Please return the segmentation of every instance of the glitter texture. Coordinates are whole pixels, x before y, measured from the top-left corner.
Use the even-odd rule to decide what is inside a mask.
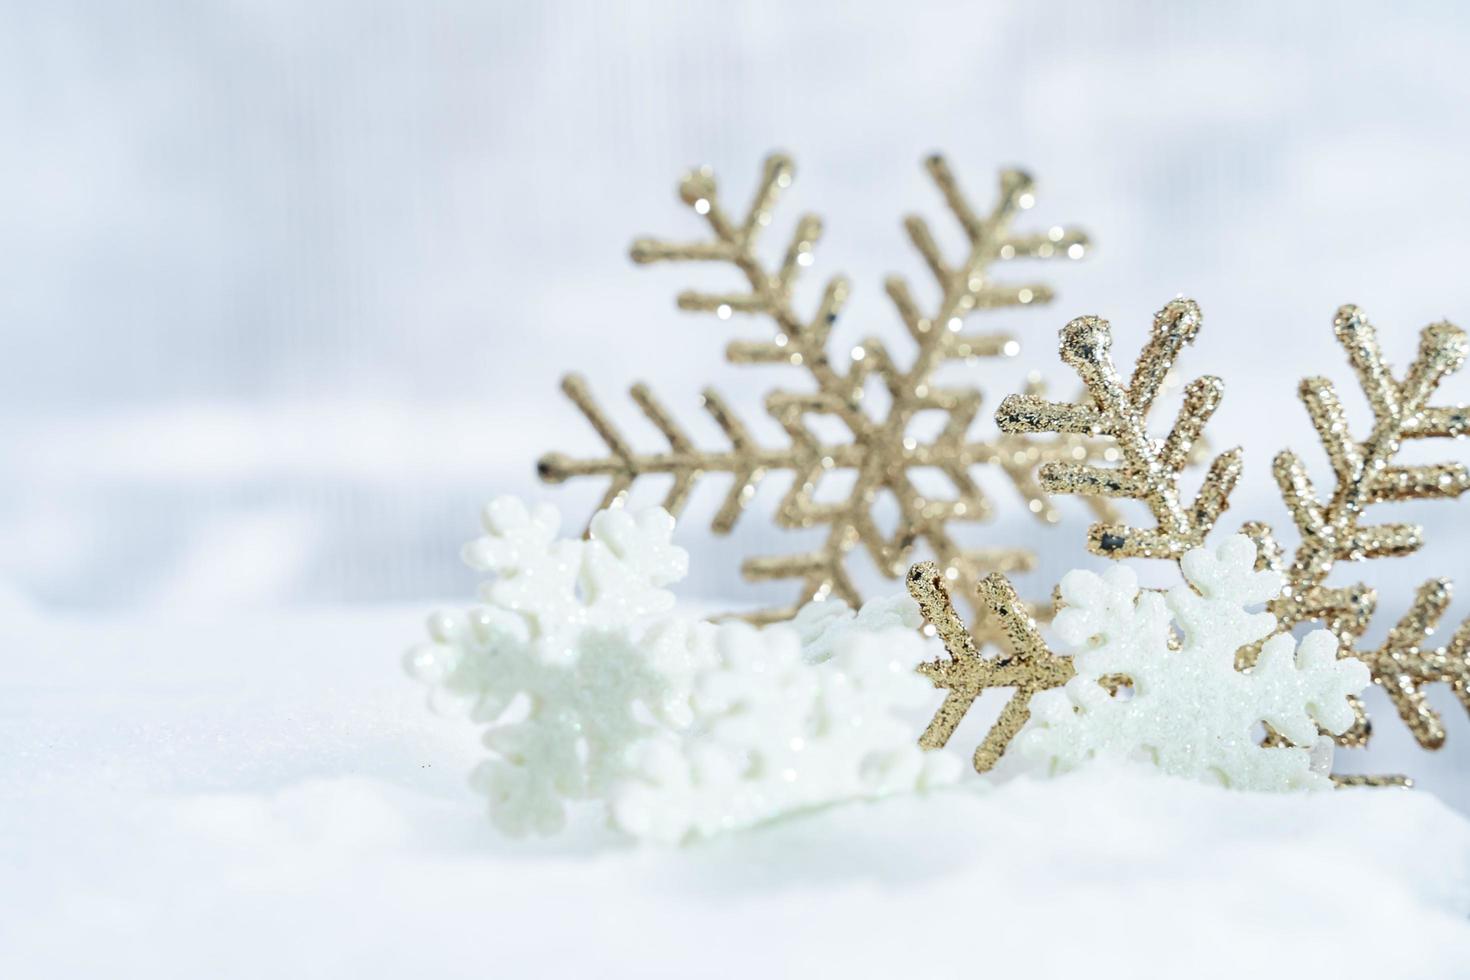
[[[1340,307],[1333,322],[1336,338],[1346,351],[1373,414],[1373,427],[1365,440],[1355,441],[1331,380],[1318,377],[1304,379],[1299,392],[1330,461],[1336,486],[1325,502],[1316,492],[1299,457],[1287,449],[1274,460],[1274,474],[1301,540],[1289,562],[1267,526],[1255,522],[1244,529],[1256,538],[1263,566],[1282,571],[1288,586],[1270,606],[1285,630],[1305,622],[1320,622],[1340,637],[1343,653],[1365,661],[1421,747],[1437,750],[1446,739],[1442,721],[1423,695],[1425,685],[1447,683],[1470,711],[1470,621],[1461,625],[1447,645],[1435,648],[1427,644],[1450,601],[1450,583],[1440,578],[1423,582],[1410,608],[1377,649],[1362,649],[1359,643],[1375,611],[1377,595],[1363,583],[1335,588],[1324,583],[1337,562],[1409,555],[1422,545],[1422,529],[1412,524],[1364,525],[1364,510],[1371,504],[1418,499],[1457,497],[1470,487],[1470,475],[1462,464],[1394,465],[1404,440],[1463,436],[1470,427],[1470,407],[1427,404],[1444,378],[1462,367],[1467,351],[1466,333],[1448,323],[1431,324],[1421,332],[1418,355],[1401,380],[1395,378],[1380,349],[1375,329],[1355,306]],[[1365,746],[1372,730],[1358,701],[1358,722],[1338,740],[1343,745]]]
[[[910,667],[928,645],[915,628],[918,617],[909,598],[899,593],[902,619],[883,629],[865,627],[862,616],[833,624],[829,658],[815,663],[813,645],[802,642],[799,629],[783,623],[760,628],[742,622],[724,622],[708,632],[712,664],[695,678],[691,699],[695,719],[687,728],[658,730],[629,747],[629,776],[615,787],[609,801],[613,824],[629,835],[671,844],[750,826],[832,803],[923,791],[955,782],[963,773],[963,761],[946,753],[923,752],[912,743],[907,709],[923,704],[929,692]],[[873,600],[867,608],[893,600]]]
[[[943,644],[949,656],[921,665],[918,670],[948,694],[918,742],[925,749],[944,748],[970,707],[984,691],[994,688],[1013,688],[1012,696],[972,757],[975,770],[982,773],[992,769],[1030,716],[1030,702],[1037,693],[1066,684],[1074,675],[1072,660],[1055,656],[1046,645],[1029,610],[1005,576],[994,572],[976,586],[987,625],[983,638],[997,640],[1008,652],[996,658],[981,657],[979,650],[983,634],[972,634],[954,609],[940,567],[934,562],[921,562],[908,571],[908,589]]]
[[[487,797],[491,821],[509,836],[555,834],[574,810],[602,811],[612,826],[632,836],[672,843],[742,827],[822,805],[920,790],[954,781],[964,768],[959,759],[913,745],[909,709],[930,697],[926,682],[910,669],[934,644],[919,633],[920,611],[906,594],[874,600],[855,612],[834,601],[804,607],[791,622],[768,626],[708,622],[677,612],[670,586],[686,575],[689,555],[671,543],[674,521],[664,510],[620,508],[597,513],[585,539],[559,539],[557,511],[504,496],[484,509],[485,534],[464,549],[466,562],[492,576],[480,587],[481,603],[460,614],[437,614],[429,620],[429,640],[408,652],[406,668],[429,687],[435,708],[464,714],[485,728],[483,742],[489,754],[473,771],[471,784]]]
[[[1184,581],[1167,592],[1140,591],[1135,573],[1126,566],[1111,566],[1102,576],[1082,569],[1068,573],[1059,586],[1064,605],[1054,621],[1054,633],[1071,653],[1076,675],[1063,689],[1039,693],[1032,701],[1033,719],[1018,736],[1011,754],[1055,773],[1101,759],[1145,761],[1172,775],[1252,790],[1331,789],[1332,741],[1317,731],[1343,732],[1356,718],[1348,699],[1369,684],[1369,670],[1358,660],[1337,658],[1337,638],[1327,630],[1314,630],[1297,643],[1289,634],[1277,633],[1273,615],[1247,611],[1279,595],[1283,578],[1272,570],[1255,570],[1256,549],[1249,538],[1235,534],[1216,547],[1188,551],[1179,562]],[[1258,662],[1248,672],[1237,668],[1236,651],[1269,636]],[[1253,730],[1263,722],[1290,739],[1263,746]],[[1175,626],[1180,637],[1176,648],[1171,642]]]
[[[1213,461],[1193,502],[1182,500],[1177,482],[1223,393],[1223,384],[1217,377],[1200,377],[1185,388],[1182,408],[1171,431],[1161,442],[1149,436],[1146,417],[1182,347],[1194,340],[1203,319],[1194,301],[1176,298],[1155,315],[1151,336],[1140,354],[1131,380],[1124,384],[1111,359],[1111,328],[1106,320],[1088,315],[1071,321],[1061,332],[1060,357],[1080,375],[1090,398],[1080,403],[1053,403],[1031,394],[1011,395],[1003,401],[995,416],[1003,432],[1020,434],[1046,432],[1111,437],[1116,443],[1119,465],[1110,468],[1085,462],[1048,462],[1040,468],[1040,486],[1048,493],[1136,499],[1147,504],[1157,522],[1155,528],[1136,528],[1118,523],[1096,523],[1089,532],[1088,547],[1093,553],[1113,558],[1150,557],[1177,559],[1202,542],[1224,509],[1242,467],[1239,448],[1219,454]]]
[[[640,454],[601,410],[581,377],[568,376],[562,386],[610,451],[591,460],[550,453],[539,462],[539,473],[548,483],[595,475],[610,479],[602,507],[620,502],[638,480],[655,474],[673,479],[663,506],[677,514],[701,477],[716,472],[734,478],[711,526],[716,533],[729,533],[767,473],[788,470],[793,480],[773,519],[784,529],[826,527],[825,539],[811,552],[746,559],[742,570],[750,581],[800,579],[799,602],[836,597],[856,606],[862,599],[846,564],[851,551],[861,545],[883,575],[901,577],[919,547],[925,547],[967,597],[987,571],[1030,569],[1034,555],[1019,548],[965,548],[952,534],[951,524],[984,520],[995,510],[971,474],[976,466],[997,466],[1024,497],[1030,514],[1050,523],[1058,517],[1035,473],[1046,464],[1087,462],[1104,452],[1098,439],[1069,431],[1047,441],[1013,433],[978,442],[968,434],[980,408],[980,394],[973,386],[937,386],[934,373],[947,362],[1015,355],[1019,344],[1007,334],[965,332],[965,318],[977,311],[1047,302],[1053,294],[1044,284],[1005,284],[990,278],[992,264],[1018,258],[1080,258],[1089,246],[1085,234],[1061,227],[1027,234],[1011,232],[1012,219],[1035,201],[1031,178],[1016,170],[1001,173],[999,200],[987,215],[973,210],[942,157],[930,157],[925,165],[968,240],[968,252],[956,262],[945,257],[923,219],[909,216],[904,227],[939,286],[938,303],[926,313],[903,278],[889,278],[885,289],[917,347],[907,367],[900,367],[881,341],[873,339],[829,357],[829,335],[850,291],[846,278],[830,279],[813,316],[795,312],[791,293],[798,274],[811,263],[822,222],[813,215],[801,217],[780,265],[770,269],[755,248],[780,193],[792,183],[794,165],[783,155],[768,158],[753,201],[742,219],[727,213],[709,168],[694,171],[680,183],[680,198],[709,225],[713,237],[689,244],[646,239],[633,243],[632,256],[637,263],[700,261],[732,265],[749,288],[729,293],[683,292],[678,307],[727,319],[736,315],[764,316],[774,329],[768,340],[732,340],[726,356],[734,364],[794,366],[810,378],[810,389],[771,391],[765,407],[787,435],[786,445],[763,447],[717,391],[706,389],[702,403],[729,442],[729,449],[703,451],[643,383],[631,388],[632,399],[668,442],[668,451]],[[818,484],[838,469],[853,473],[852,488],[837,502],[817,501]],[[938,469],[953,486],[953,494],[935,498],[915,486],[914,468]],[[936,412],[947,418],[938,436],[923,441],[908,433],[916,414]],[[890,404],[880,419],[864,402],[865,384],[880,382]],[[880,529],[874,508],[884,496],[896,504],[899,520],[890,534]],[[838,420],[847,435],[824,439],[808,423],[814,416]],[[796,605],[752,615],[757,622],[785,619]],[[1106,500],[1094,508],[1108,520]]]

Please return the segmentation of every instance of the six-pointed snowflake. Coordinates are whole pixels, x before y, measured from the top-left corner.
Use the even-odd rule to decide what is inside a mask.
[[[1263,645],[1259,661],[1246,672],[1236,668],[1236,651],[1273,633],[1277,621],[1270,612],[1250,613],[1246,608],[1276,598],[1282,579],[1275,571],[1255,571],[1256,548],[1249,538],[1237,534],[1215,549],[1201,548],[1186,552],[1180,564],[1187,581],[1164,594],[1140,591],[1133,570],[1117,565],[1102,575],[1075,570],[1061,580],[1064,607],[1053,621],[1057,635],[1072,648],[1075,677],[1062,688],[1037,694],[1031,701],[1032,719],[1013,744],[1018,756],[1064,771],[1096,758],[1142,759],[1171,774],[1217,781],[1230,787],[1271,790],[1330,787],[1331,740],[1318,736],[1318,726],[1334,735],[1348,729],[1356,717],[1349,699],[1370,682],[1367,667],[1355,659],[1337,659],[1337,637],[1325,630],[1312,631],[1299,644],[1288,634],[1275,635]],[[1261,745],[1262,723],[1290,741],[1292,745]],[[1178,649],[1171,649],[1171,616],[1181,635]]]
[[[640,239],[631,250],[635,262],[688,261],[729,263],[746,284],[735,293],[684,292],[677,301],[684,310],[767,317],[772,328],[767,340],[732,340],[726,351],[731,363],[794,366],[808,376],[802,388],[774,390],[766,397],[766,411],[785,433],[785,444],[763,445],[717,391],[705,389],[702,403],[729,442],[729,449],[704,451],[644,383],[632,386],[632,398],[669,444],[667,452],[640,453],[598,406],[584,379],[568,375],[562,387],[607,445],[608,456],[586,460],[550,453],[538,463],[542,478],[553,483],[589,475],[609,478],[602,507],[621,501],[635,483],[650,475],[672,478],[663,506],[677,515],[701,477],[728,473],[732,481],[711,527],[718,533],[729,532],[767,474],[787,471],[792,480],[774,519],[784,529],[823,528],[826,534],[812,551],[747,559],[742,569],[749,580],[800,580],[799,602],[749,617],[761,623],[789,618],[802,603],[832,596],[856,607],[863,600],[848,557],[863,548],[881,574],[901,579],[920,547],[933,555],[951,579],[967,587],[988,572],[1031,568],[1034,556],[1022,548],[969,547],[956,536],[956,525],[990,518],[995,508],[974,477],[977,468],[996,466],[1023,496],[1030,514],[1052,523],[1059,517],[1035,478],[1038,467],[1048,463],[1080,464],[1116,453],[1107,441],[1071,433],[1048,438],[1004,433],[984,441],[971,434],[982,401],[973,384],[940,384],[935,377],[944,364],[1015,355],[1020,344],[1009,334],[965,332],[967,318],[979,311],[1044,303],[1053,293],[1041,283],[1004,283],[992,277],[996,266],[1017,259],[1077,259],[1089,247],[1085,234],[1058,226],[1036,233],[1017,233],[1011,225],[1035,200],[1032,178],[1014,169],[1001,173],[999,199],[988,213],[974,211],[942,157],[931,156],[925,164],[967,238],[966,252],[956,260],[944,255],[924,220],[911,215],[904,226],[938,284],[937,301],[925,310],[903,278],[891,277],[885,287],[916,348],[905,365],[877,338],[834,352],[830,334],[850,290],[846,278],[832,277],[814,314],[799,313],[792,302],[796,278],[811,263],[822,222],[811,214],[800,219],[780,266],[771,267],[755,248],[779,195],[791,183],[794,167],[788,157],[769,157],[753,202],[742,218],[729,214],[708,168],[694,171],[680,185],[681,198],[710,225],[711,239],[690,243]],[[820,500],[822,485],[839,472],[852,476],[839,501]],[[937,436],[917,434],[915,420],[924,415],[945,419]],[[930,489],[915,471],[938,470],[950,488]],[[881,526],[884,503],[897,511],[892,531]],[[1110,503],[1096,498],[1088,503],[1103,518],[1112,515]]]

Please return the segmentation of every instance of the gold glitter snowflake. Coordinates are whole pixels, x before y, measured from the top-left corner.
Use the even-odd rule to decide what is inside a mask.
[[[1281,598],[1269,605],[1284,630],[1306,622],[1320,623],[1340,637],[1343,654],[1365,661],[1421,747],[1437,750],[1446,740],[1441,717],[1425,700],[1424,686],[1446,682],[1470,712],[1470,621],[1464,622],[1445,646],[1433,647],[1428,642],[1450,601],[1450,582],[1440,578],[1423,582],[1410,608],[1377,649],[1363,649],[1361,639],[1376,608],[1376,593],[1365,585],[1329,586],[1325,581],[1337,563],[1410,555],[1423,544],[1422,528],[1408,524],[1364,524],[1364,512],[1369,505],[1404,500],[1457,497],[1470,488],[1470,474],[1460,462],[1402,466],[1393,462],[1406,440],[1464,436],[1470,429],[1470,406],[1432,406],[1428,403],[1443,379],[1463,366],[1469,344],[1463,331],[1448,323],[1431,324],[1421,332],[1418,355],[1401,380],[1395,378],[1380,349],[1375,329],[1355,306],[1343,306],[1333,319],[1336,338],[1346,351],[1373,414],[1373,424],[1365,440],[1355,440],[1332,381],[1317,376],[1302,381],[1299,394],[1331,462],[1335,486],[1325,501],[1315,490],[1299,457],[1288,449],[1274,459],[1274,475],[1301,540],[1289,562],[1264,523],[1247,525],[1262,552],[1262,563],[1281,571],[1287,582]],[[1342,745],[1363,746],[1372,731],[1359,701],[1359,723],[1338,739]]]
[[[918,742],[924,749],[943,749],[976,699],[987,689],[1010,688],[1012,695],[972,757],[975,770],[984,773],[992,768],[1030,717],[1030,699],[1039,692],[1061,686],[1076,674],[1071,658],[1053,655],[1042,637],[1028,607],[1002,573],[991,573],[976,586],[989,625],[983,638],[971,632],[954,609],[939,565],[922,561],[908,572],[908,589],[947,651],[947,657],[921,665],[918,670],[948,694]],[[980,647],[986,638],[1002,646],[1006,652],[994,657],[981,657]]]
[[[965,332],[965,319],[976,311],[1048,302],[1052,294],[1043,284],[1004,284],[991,278],[992,265],[1019,258],[1080,259],[1088,244],[1083,233],[1059,227],[1031,235],[1011,231],[1012,219],[1035,202],[1032,179],[1017,170],[1001,173],[999,199],[988,215],[973,211],[942,157],[929,157],[926,167],[968,239],[968,250],[957,262],[945,257],[922,218],[909,217],[904,227],[939,285],[940,300],[926,313],[902,278],[890,278],[885,286],[916,348],[906,367],[899,364],[880,340],[869,340],[834,357],[828,354],[830,333],[850,290],[846,278],[832,277],[812,315],[798,314],[791,293],[798,274],[811,263],[822,222],[812,215],[802,217],[779,265],[771,269],[755,250],[779,194],[792,183],[793,163],[780,154],[767,159],[753,202],[741,217],[727,213],[708,168],[690,173],[680,184],[680,197],[710,226],[711,238],[690,244],[640,239],[631,248],[635,262],[700,261],[731,264],[748,286],[735,293],[684,292],[677,303],[684,310],[765,317],[774,329],[768,340],[734,340],[727,346],[727,359],[735,364],[792,366],[803,370],[813,387],[800,391],[778,390],[767,395],[766,410],[786,434],[784,445],[763,446],[717,391],[705,389],[702,403],[730,443],[728,449],[702,450],[643,383],[631,388],[632,399],[668,442],[668,450],[639,453],[595,403],[583,378],[568,376],[562,387],[606,444],[608,455],[584,460],[551,453],[539,461],[540,476],[549,483],[593,475],[609,479],[603,507],[620,501],[641,478],[661,474],[673,480],[663,505],[677,514],[702,476],[727,473],[733,479],[711,529],[728,534],[767,473],[790,472],[793,480],[774,518],[787,529],[825,527],[825,540],[811,552],[746,559],[742,570],[750,580],[801,580],[797,604],[751,617],[761,622],[789,617],[802,602],[834,596],[856,606],[862,598],[847,566],[850,553],[861,545],[884,574],[902,577],[917,546],[925,546],[963,595],[974,596],[976,583],[989,571],[1029,569],[1034,557],[1022,549],[973,549],[955,540],[952,524],[986,519],[995,509],[971,474],[977,466],[998,466],[1042,521],[1058,517],[1035,478],[1038,465],[1085,463],[1106,451],[1090,435],[1068,432],[1048,441],[1008,433],[987,441],[970,436],[982,399],[974,387],[938,385],[934,373],[947,362],[1015,355],[1019,345],[1009,334]],[[953,495],[934,497],[915,486],[912,470],[935,468],[953,485]],[[837,502],[818,501],[818,486],[838,470],[853,474],[852,488]],[[911,420],[924,411],[944,413],[945,423],[937,436],[922,440],[910,434]],[[897,527],[885,535],[873,513],[884,494],[897,504]],[[879,381],[891,402],[880,418],[863,401],[868,381]],[[818,435],[809,423],[816,416],[837,419],[846,435],[836,442]],[[1104,517],[1111,511],[1102,500],[1096,510]]]

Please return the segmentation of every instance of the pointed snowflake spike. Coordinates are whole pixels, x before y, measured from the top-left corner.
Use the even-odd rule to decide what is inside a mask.
[[[1450,601],[1450,583],[1443,579],[1433,579],[1421,584],[1410,608],[1377,648],[1356,653],[1372,670],[1375,682],[1382,687],[1422,747],[1435,750],[1444,744],[1445,732],[1442,718],[1429,703],[1423,689],[1431,683],[1447,683],[1466,709],[1470,712],[1470,618],[1463,622],[1446,644],[1435,648],[1430,642]]]
[[[1331,464],[1335,485],[1326,494],[1315,491],[1301,459],[1288,449],[1278,455],[1273,468],[1281,494],[1302,541],[1290,559],[1275,559],[1285,573],[1286,589],[1270,606],[1285,631],[1305,622],[1319,622],[1338,636],[1344,655],[1356,655],[1369,665],[1375,682],[1383,687],[1421,747],[1433,749],[1444,743],[1444,725],[1423,697],[1424,686],[1446,682],[1458,693],[1470,668],[1463,646],[1422,651],[1421,644],[1443,613],[1448,583],[1426,582],[1410,611],[1378,650],[1359,649],[1376,603],[1373,591],[1364,585],[1332,587],[1325,583],[1338,563],[1412,554],[1423,544],[1422,530],[1414,525],[1394,523],[1365,524],[1365,511],[1370,505],[1395,501],[1457,497],[1470,488],[1470,472],[1459,462],[1395,465],[1403,440],[1464,435],[1470,427],[1470,407],[1428,405],[1442,380],[1462,367],[1470,344],[1464,332],[1450,323],[1434,323],[1422,330],[1417,356],[1400,381],[1383,356],[1375,328],[1355,305],[1340,307],[1334,319],[1334,334],[1346,353],[1373,414],[1373,427],[1361,441],[1353,436],[1333,383],[1324,378],[1304,379],[1299,392]],[[1341,745],[1366,745],[1369,728],[1364,714],[1340,733]],[[1241,660],[1250,664],[1255,653],[1247,649]]]
[[[1169,371],[1184,346],[1194,340],[1203,319],[1195,302],[1181,298],[1168,303],[1155,317],[1152,334],[1139,357],[1131,379],[1125,384],[1111,358],[1112,335],[1108,321],[1092,316],[1072,320],[1061,332],[1061,358],[1078,372],[1090,396],[1087,403],[1054,403],[1030,394],[1008,395],[996,413],[997,424],[1007,433],[1089,433],[1112,436],[1122,461],[1115,468],[1077,462],[1051,461],[1040,468],[1041,487],[1047,492],[1139,500],[1147,504],[1156,521],[1156,528],[1134,528],[1115,523],[1096,523],[1090,531],[1089,550],[1109,558],[1154,557],[1177,559],[1202,542],[1225,509],[1242,467],[1239,448],[1218,455],[1208,469],[1202,489],[1191,503],[1180,496],[1179,475],[1222,397],[1223,385],[1216,377],[1199,378],[1187,387],[1181,412],[1165,439],[1154,439],[1146,428],[1146,418]]]
[[[667,473],[673,479],[662,506],[677,516],[702,477],[711,473],[731,473],[735,479],[711,526],[718,533],[729,533],[768,469],[790,469],[806,462],[810,454],[806,446],[770,451],[754,441],[745,424],[712,387],[702,392],[702,405],[731,444],[728,451],[700,451],[646,385],[634,384],[629,393],[647,419],[663,434],[671,449],[668,453],[641,454],[635,451],[597,404],[585,379],[571,374],[562,380],[563,389],[609,449],[609,455],[599,459],[576,460],[559,453],[545,454],[538,463],[538,474],[544,482],[555,483],[586,476],[607,476],[610,481],[598,511],[618,505],[639,477]]]
[[[924,308],[901,278],[888,279],[887,290],[917,349],[911,362],[901,366],[877,339],[851,349],[832,350],[828,339],[850,289],[845,278],[831,277],[814,312],[795,309],[793,283],[812,261],[822,222],[810,215],[800,219],[779,266],[772,268],[755,243],[795,170],[789,158],[778,154],[767,159],[748,210],[728,208],[708,167],[689,173],[679,186],[680,196],[708,226],[709,240],[685,244],[640,238],[631,249],[635,262],[716,261],[731,264],[745,284],[734,291],[686,291],[678,297],[679,308],[718,316],[759,315],[772,327],[766,339],[732,341],[726,358],[736,364],[788,364],[805,372],[811,381],[798,392],[776,391],[765,402],[786,438],[783,445],[761,445],[717,395],[707,391],[703,402],[725,435],[729,448],[703,451],[645,385],[634,386],[633,401],[669,444],[666,451],[640,454],[595,403],[581,378],[567,377],[562,388],[604,443],[607,455],[589,460],[548,453],[539,463],[540,478],[552,483],[589,475],[608,479],[604,507],[620,502],[645,476],[666,475],[672,479],[664,506],[676,514],[707,474],[731,473],[731,486],[710,527],[728,533],[766,474],[784,470],[794,477],[774,519],[783,529],[825,527],[825,537],[809,552],[746,559],[741,569],[749,580],[792,579],[800,582],[798,603],[750,616],[761,623],[788,618],[804,602],[834,598],[856,607],[862,598],[848,567],[851,551],[861,549],[884,574],[901,577],[919,546],[932,552],[968,602],[985,571],[1028,567],[1033,556],[1016,548],[971,552],[955,536],[952,524],[985,520],[994,509],[971,473],[978,466],[997,466],[1026,500],[1028,512],[1049,523],[1059,518],[1034,477],[1038,466],[1050,462],[1087,462],[1105,452],[1098,440],[1073,432],[1046,441],[1012,434],[982,443],[968,434],[980,401],[974,389],[939,387],[934,375],[949,360],[1014,356],[1019,346],[1009,335],[966,331],[966,318],[982,309],[1046,302],[1052,292],[1041,284],[999,283],[990,278],[995,265],[1019,258],[1076,259],[1086,250],[1086,235],[1058,226],[1036,234],[1014,234],[1011,223],[1035,201],[1032,180],[1016,170],[1003,173],[997,202],[988,211],[972,207],[945,161],[936,155],[924,164],[965,235],[966,251],[948,257],[924,220],[909,218],[904,227],[939,286],[937,303]],[[941,435],[922,443],[908,433],[908,421],[922,413],[944,413],[950,418]],[[914,468],[939,469],[953,485],[953,492],[930,497],[911,476]],[[818,485],[836,469],[856,475],[840,502],[821,500]],[[880,383],[891,399],[886,418],[874,418],[862,395],[871,379]],[[898,502],[898,526],[885,532],[871,510],[880,497]],[[817,415],[830,424],[840,435],[819,434],[812,424]]]
[[[1180,648],[1171,650],[1164,606],[1156,593],[1143,593],[1126,603],[1118,601],[1125,592],[1090,572],[1070,572],[1068,589],[1079,603],[1067,632],[1076,676],[1062,689],[1038,693],[1033,699],[1033,717],[1014,743],[1017,754],[1049,772],[1066,771],[1098,758],[1147,761],[1168,773],[1244,789],[1276,790],[1332,787],[1317,746],[1317,726],[1342,728],[1355,717],[1348,698],[1368,682],[1366,667],[1353,660],[1336,660],[1335,638],[1321,630],[1296,645],[1288,635],[1275,636],[1264,646],[1258,666],[1248,673],[1236,669],[1234,655],[1243,634],[1270,632],[1271,625],[1244,611],[1245,604],[1259,601],[1263,579],[1253,568],[1250,540],[1240,536],[1212,551],[1197,548],[1180,563],[1191,583],[1170,591],[1167,604],[1183,628]],[[1296,744],[1258,745],[1252,730],[1264,722]],[[1131,683],[1132,696],[1124,699],[1110,693],[1121,679]]]

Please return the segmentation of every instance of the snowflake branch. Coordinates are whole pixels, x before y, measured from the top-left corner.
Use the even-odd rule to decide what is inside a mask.
[[[704,390],[701,403],[732,445],[729,451],[699,451],[647,386],[638,383],[629,390],[632,399],[670,444],[669,453],[638,454],[594,400],[585,379],[577,374],[563,378],[562,389],[596,431],[610,452],[606,457],[575,460],[557,452],[544,455],[538,463],[538,473],[543,481],[557,483],[584,476],[605,476],[611,479],[598,511],[619,503],[637,478],[657,474],[671,474],[674,480],[662,506],[677,517],[698,479],[709,473],[731,473],[735,478],[711,525],[717,533],[729,533],[768,469],[797,469],[820,450],[812,444],[793,444],[783,449],[767,449],[756,444],[745,425],[713,388]],[[851,448],[833,447],[840,458],[850,462]]]
[[[1431,579],[1420,586],[1413,602],[1403,618],[1392,628],[1383,644],[1373,651],[1356,650],[1353,655],[1368,664],[1377,683],[1385,689],[1406,724],[1425,748],[1437,749],[1444,744],[1445,732],[1440,717],[1428,704],[1422,689],[1424,685],[1437,682],[1448,683],[1459,700],[1470,712],[1470,619],[1462,623],[1448,643],[1437,648],[1426,647],[1426,640],[1432,636],[1450,602],[1452,584],[1446,579]]]
[[[1200,546],[1227,504],[1241,469],[1241,450],[1233,449],[1216,456],[1193,503],[1183,501],[1177,483],[1205,426],[1219,404],[1224,388],[1218,377],[1200,377],[1185,388],[1183,404],[1173,427],[1162,443],[1149,436],[1145,423],[1149,409],[1183,346],[1193,341],[1202,319],[1194,301],[1179,299],[1168,304],[1156,315],[1151,336],[1140,355],[1132,378],[1125,386],[1109,355],[1112,339],[1108,322],[1094,316],[1075,319],[1062,330],[1061,355],[1083,380],[1091,399],[1088,403],[1054,403],[1031,394],[1008,395],[995,415],[1002,432],[1112,436],[1123,459],[1118,467],[1104,467],[1086,463],[1050,462],[1039,469],[1043,491],[1140,500],[1147,504],[1158,525],[1141,530],[1118,523],[1096,523],[1090,530],[1088,546],[1093,553],[1115,558],[1144,557],[1180,558],[1189,549]]]

